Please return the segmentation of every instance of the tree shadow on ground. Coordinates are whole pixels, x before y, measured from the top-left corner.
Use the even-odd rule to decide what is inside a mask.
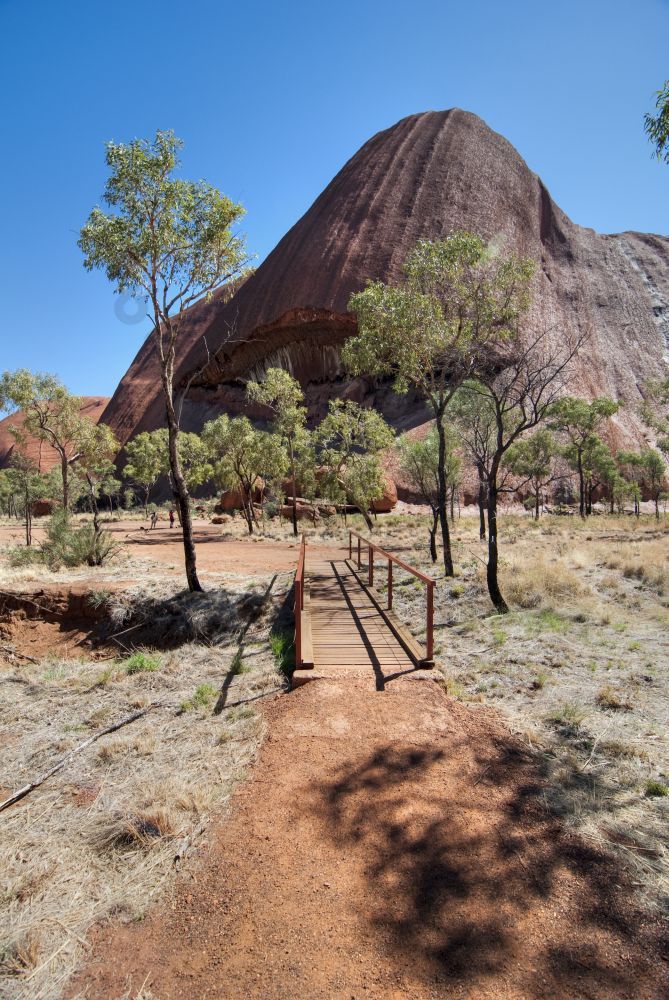
[[[477,755],[467,741],[450,741],[447,749],[430,746],[384,746],[367,759],[342,766],[335,779],[316,788],[314,808],[325,815],[327,831],[342,852],[357,852],[362,858],[373,904],[359,918],[371,923],[390,946],[391,959],[429,983],[470,989],[505,984],[499,994],[529,997],[661,997],[669,985],[666,928],[642,916],[630,901],[629,888],[614,861],[565,831],[560,822],[542,803],[543,784],[533,760],[511,741],[486,742],[486,750]]]

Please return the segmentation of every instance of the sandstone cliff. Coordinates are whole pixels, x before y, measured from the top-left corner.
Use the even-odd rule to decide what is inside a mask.
[[[551,199],[545,187],[510,144],[475,115],[456,109],[412,115],[373,137],[349,161],[253,275],[227,303],[219,300],[193,308],[177,371],[182,383],[200,369],[187,394],[183,418],[185,429],[196,429],[221,410],[254,412],[244,402],[244,381],[274,364],[288,368],[303,382],[312,416],[322,412],[333,393],[375,402],[398,429],[417,425],[428,417],[416,399],[395,396],[387,387],[347,380],[339,368],[339,348],[356,329],[355,318],[347,312],[348,297],[369,279],[397,280],[404,258],[419,238],[439,238],[460,227],[477,232],[538,261],[533,310],[534,323],[561,332],[591,329],[591,340],[578,368],[575,390],[585,395],[607,394],[635,405],[643,379],[663,374],[669,361],[669,237],[636,233],[603,235],[572,223]],[[123,442],[138,431],[161,426],[163,414],[152,346],[146,342],[103,415]],[[633,415],[618,418],[625,433],[639,436]]]

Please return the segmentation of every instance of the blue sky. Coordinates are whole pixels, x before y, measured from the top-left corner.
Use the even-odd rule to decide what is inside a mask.
[[[156,128],[171,128],[185,140],[184,175],[205,178],[247,207],[248,247],[261,261],[346,161],[373,133],[414,112],[458,106],[477,113],[510,140],[574,221],[602,231],[639,230],[669,233],[669,168],[652,159],[643,131],[643,115],[669,72],[669,0],[567,0],[551,4],[513,0],[411,0],[336,0],[266,0],[113,1],[0,0],[0,91],[2,98],[0,177],[2,319],[0,369],[23,367],[57,372],[75,393],[112,393],[148,331],[147,323],[122,323],[104,275],[85,273],[76,244],[77,231],[100,196],[105,182],[104,141],[153,135]]]

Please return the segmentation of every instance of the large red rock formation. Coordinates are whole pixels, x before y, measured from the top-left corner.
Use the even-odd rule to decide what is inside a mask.
[[[24,418],[20,411],[11,414],[0,421],[0,468],[8,467],[16,446],[16,441],[11,432],[11,427],[22,427]],[[59,463],[60,459],[56,451],[48,444],[31,437],[27,442],[25,450],[28,456],[43,473],[47,472]],[[83,401],[80,413],[94,423],[98,423],[102,414],[109,402],[109,397],[99,396],[92,397],[82,397]]]
[[[182,381],[203,367],[190,386],[184,409],[184,427],[194,430],[222,410],[263,415],[246,404],[243,380],[274,364],[288,368],[303,382],[312,416],[322,411],[333,394],[374,401],[397,428],[414,426],[427,418],[423,405],[411,397],[397,397],[385,386],[345,378],[339,366],[339,349],[356,328],[355,317],[347,312],[348,297],[371,277],[391,281],[400,278],[403,261],[418,239],[443,237],[458,227],[469,229],[538,261],[532,316],[538,327],[555,329],[555,335],[590,328],[591,340],[578,368],[575,389],[584,395],[606,394],[635,404],[643,379],[664,374],[669,356],[669,237],[636,233],[603,235],[572,223],[551,199],[541,180],[530,170],[513,147],[475,115],[456,109],[412,115],[373,137],[357,152],[242,288],[225,304],[219,301],[194,308],[178,371]],[[118,387],[103,417],[122,440],[163,423],[160,387],[147,343]],[[626,417],[628,431],[635,433],[634,418]],[[211,354],[208,361],[202,335]]]

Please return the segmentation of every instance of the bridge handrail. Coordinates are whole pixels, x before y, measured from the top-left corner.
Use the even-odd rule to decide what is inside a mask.
[[[306,555],[306,538],[303,533],[301,540],[295,577],[294,588],[294,608],[295,630],[295,660],[296,666],[300,666],[302,662],[302,612],[304,608],[304,578]]]
[[[381,547],[372,540],[349,528],[349,559],[353,560],[353,537],[357,538],[357,563],[359,570],[362,566],[361,559],[361,543],[368,547],[368,581],[371,588],[374,584],[374,556],[375,552],[388,561],[388,611],[392,610],[393,600],[393,564],[397,565],[417,578],[426,585],[426,660],[432,661],[434,653],[434,589],[436,581],[431,577],[417,569]]]

